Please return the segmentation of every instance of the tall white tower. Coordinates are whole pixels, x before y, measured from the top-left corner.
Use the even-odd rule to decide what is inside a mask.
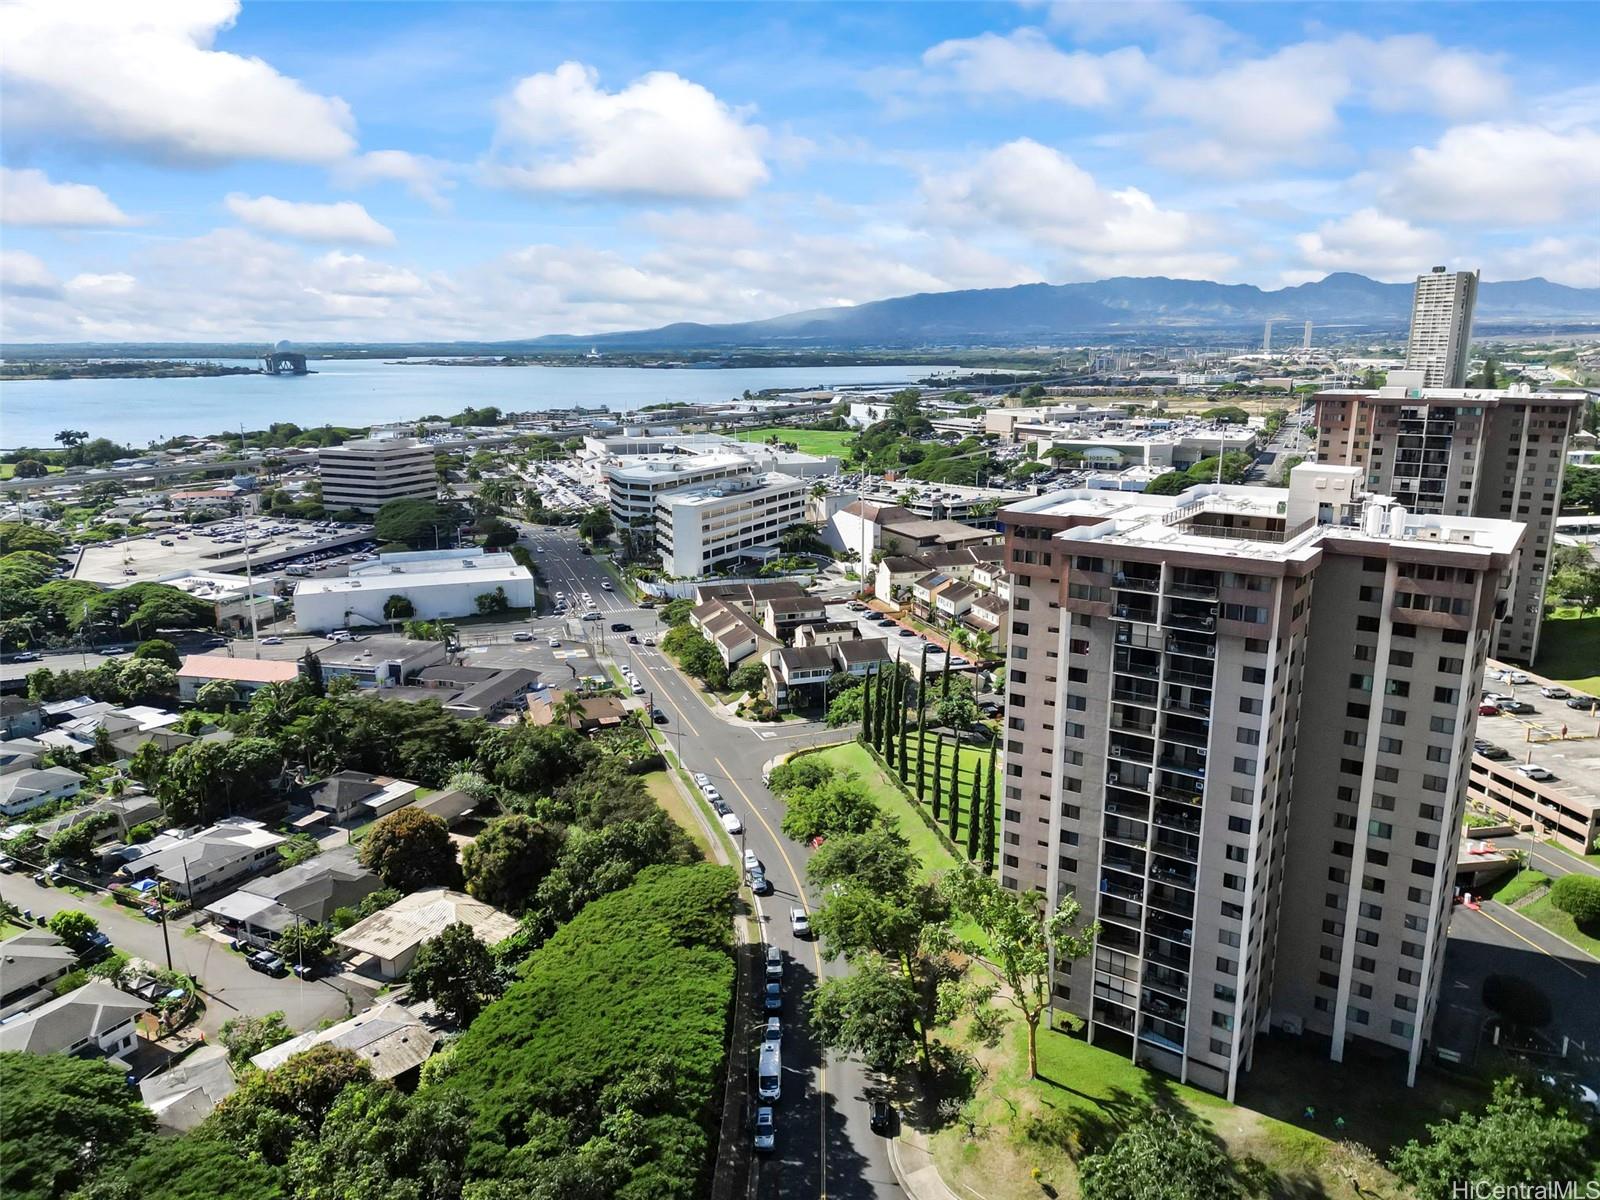
[[[1312,345],[1313,321],[1307,320],[1304,324],[1302,350],[1309,351]]]
[[[1273,321],[1269,320],[1265,322],[1262,349],[1262,354],[1271,354],[1271,346]]]
[[[1478,271],[1448,273],[1444,266],[1435,266],[1429,274],[1419,276],[1416,282],[1406,362],[1407,369],[1422,369],[1424,387],[1458,388],[1464,386],[1473,315],[1479,280]]]

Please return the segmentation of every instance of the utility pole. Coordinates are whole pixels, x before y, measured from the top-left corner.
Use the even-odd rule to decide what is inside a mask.
[[[166,901],[164,891],[164,886],[158,876],[156,889],[160,914],[160,920],[168,972],[174,971],[167,922]]]

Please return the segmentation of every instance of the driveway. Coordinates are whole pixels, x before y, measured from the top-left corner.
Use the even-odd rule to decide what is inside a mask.
[[[260,1015],[280,1010],[295,1030],[309,1030],[327,1019],[342,1020],[353,1011],[341,986],[351,988],[355,1011],[369,1003],[372,991],[341,979],[303,981],[291,975],[276,979],[251,970],[242,955],[191,927],[187,919],[170,921],[165,943],[161,925],[92,893],[77,897],[65,889],[39,886],[27,875],[20,873],[0,875],[0,896],[40,918],[67,909],[78,909],[92,916],[117,948],[163,967],[167,962],[166,946],[169,942],[173,969],[196,977],[208,1005],[199,1027],[214,1038],[225,1021],[240,1013]]]

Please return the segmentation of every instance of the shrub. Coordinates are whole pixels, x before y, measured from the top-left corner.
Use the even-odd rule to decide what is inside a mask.
[[[1554,907],[1569,914],[1579,926],[1590,925],[1600,920],[1600,879],[1574,874],[1559,877],[1551,887],[1550,898]]]

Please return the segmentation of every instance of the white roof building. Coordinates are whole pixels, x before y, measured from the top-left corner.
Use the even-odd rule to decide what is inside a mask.
[[[355,626],[383,626],[390,623],[383,610],[390,596],[402,596],[410,602],[416,619],[439,620],[477,613],[477,596],[502,590],[512,608],[532,608],[536,596],[532,575],[508,553],[486,553],[478,547],[460,549],[383,554],[374,562],[352,565],[347,578],[307,579],[296,584],[294,599],[295,624],[302,630],[325,630]]]
[[[416,891],[335,936],[335,943],[355,953],[370,955],[378,974],[391,980],[405,975],[422,944],[438,935],[446,926],[460,921],[470,925],[479,940],[490,946],[511,936],[519,927],[516,919],[466,894],[441,888]]]

